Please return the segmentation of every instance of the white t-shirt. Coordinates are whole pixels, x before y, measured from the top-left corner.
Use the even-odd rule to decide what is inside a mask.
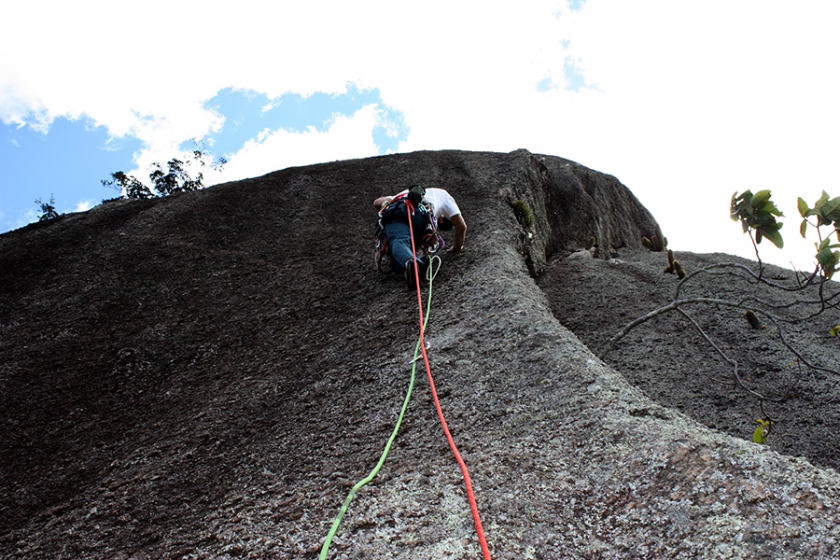
[[[437,188],[427,188],[422,202],[429,203],[432,207],[435,220],[437,220],[442,216],[449,219],[461,213],[454,199],[446,190]],[[395,196],[401,196],[408,192],[407,190],[399,193]]]

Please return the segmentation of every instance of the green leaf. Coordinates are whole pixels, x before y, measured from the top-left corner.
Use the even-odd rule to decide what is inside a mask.
[[[822,249],[817,253],[816,258],[823,270],[827,278],[831,278],[836,270],[837,265],[840,264],[840,251],[832,251],[827,247]]]
[[[808,222],[807,220],[803,220],[800,227],[800,232],[802,237],[805,238],[807,232]]]
[[[754,443],[762,443],[766,442],[769,436],[772,421],[760,418],[756,420],[759,423],[759,427],[754,431],[753,438]]]
[[[823,212],[826,218],[834,222],[840,222],[840,196],[829,201],[825,204],[823,208]]]
[[[815,203],[814,209],[816,210],[817,209],[828,201],[830,197],[829,196],[826,192],[827,191],[823,191],[821,196],[819,200]]]
[[[783,247],[783,240],[779,231],[783,224],[777,222],[776,217],[783,215],[770,199],[771,194],[769,190],[762,190],[754,195],[748,190],[740,195],[734,194],[731,203],[731,218],[740,220],[744,233],[755,230],[755,242],[760,243],[764,238],[768,238],[779,248]]]
[[[830,332],[831,336],[840,336],[840,325],[837,325],[831,329]]]
[[[815,208],[815,214],[819,216],[819,225],[830,225],[836,218],[840,218],[840,211],[838,211],[838,206],[840,206],[840,198],[836,198],[825,202]]]
[[[783,248],[784,243],[781,235],[777,228],[773,227],[763,227],[757,230],[757,234],[761,234],[768,239],[775,245],[779,248]],[[781,227],[782,223],[777,225]]]
[[[768,200],[761,208],[761,213],[771,214],[777,216],[783,216],[783,213],[777,208],[773,202]]]
[[[748,190],[741,194],[734,193],[731,200],[731,205],[730,216],[733,221],[737,221],[741,219],[741,215],[745,206],[752,197],[752,193]]]
[[[754,194],[751,199],[749,203],[752,208],[759,209],[761,208],[769,201],[771,194],[769,190],[763,190]]]
[[[798,208],[800,215],[804,218],[808,217],[810,209],[806,203],[803,198],[799,197],[798,200]]]

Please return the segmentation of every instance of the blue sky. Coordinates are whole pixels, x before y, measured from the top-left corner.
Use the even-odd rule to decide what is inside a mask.
[[[0,36],[0,234],[38,219],[35,199],[55,198],[59,212],[82,211],[117,193],[100,185],[113,171],[124,171],[146,181],[151,163],[168,161],[201,146],[230,160],[222,171],[205,176],[209,184],[257,176],[286,167],[417,150],[456,149],[506,152],[521,148],[568,158],[617,177],[655,214],[675,250],[751,255],[752,247],[727,214],[732,192],[770,188],[788,220],[785,251],[765,250],[762,255],[771,262],[809,266],[813,240],[797,243],[796,197],[815,202],[823,189],[840,196],[834,163],[840,148],[840,2],[817,0],[793,4],[779,0],[676,2],[669,0],[539,0],[495,3],[429,0],[421,5],[374,0],[291,3],[241,0],[235,11],[219,0],[153,0],[129,2],[33,0],[5,5],[0,11],[6,24]]]
[[[301,134],[311,128],[320,132],[326,132],[337,116],[349,116],[366,106],[377,106],[382,110],[383,116],[382,122],[375,125],[371,134],[380,154],[397,151],[400,141],[405,141],[409,131],[400,112],[384,104],[377,89],[361,90],[353,84],[347,84],[347,92],[339,94],[317,92],[307,97],[291,92],[274,99],[255,91],[226,88],[204,103],[204,107],[223,117],[224,123],[219,130],[197,141],[207,143],[218,156],[233,157],[249,141],[257,138],[266,131],[285,130]],[[188,142],[183,148],[192,149]],[[388,135],[392,129],[396,134]]]
[[[112,139],[105,127],[95,125],[87,119],[70,120],[60,116],[53,121],[47,131],[40,132],[27,125],[17,126],[3,123],[0,145],[0,212],[0,223],[5,231],[29,222],[36,197],[47,203],[54,194],[57,206],[67,211],[88,208],[106,198],[111,198],[119,194],[103,188],[99,180],[107,179],[109,172],[131,168],[133,154],[141,148],[141,142],[134,138]]]
[[[136,155],[145,147],[142,140],[129,134],[118,137],[112,136],[105,126],[96,124],[84,115],[78,118],[58,117],[44,127],[36,114],[27,114],[21,123],[3,123],[3,134],[0,146],[0,228],[5,232],[36,220],[40,211],[36,199],[46,202],[54,197],[57,210],[62,213],[87,210],[105,199],[119,196],[119,192],[103,186],[101,181],[110,179],[110,174],[117,171],[134,172],[138,179],[146,182],[149,170],[136,169]],[[179,149],[188,152],[201,147],[217,157],[233,158],[249,142],[262,143],[268,134],[281,130],[296,133],[310,131],[326,132],[337,118],[351,116],[365,107],[376,107],[381,117],[369,132],[379,155],[397,151],[400,142],[407,138],[409,130],[401,113],[385,104],[376,88],[363,90],[349,83],[344,93],[315,93],[306,97],[290,92],[275,98],[250,90],[225,88],[203,103],[203,108],[219,117],[220,126],[206,135],[181,142]]]

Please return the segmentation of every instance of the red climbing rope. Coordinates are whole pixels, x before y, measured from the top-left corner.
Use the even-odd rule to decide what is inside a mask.
[[[465,484],[467,495],[484,560],[490,560],[490,554],[483,530],[468,470],[459,452],[446,423],[434,384],[426,351],[424,336],[423,308],[418,268],[415,261],[414,271],[420,319],[420,346],[437,413],[451,449],[461,469]],[[412,203],[406,199],[405,203],[408,216],[412,250],[412,254],[416,255],[411,215],[414,211]]]

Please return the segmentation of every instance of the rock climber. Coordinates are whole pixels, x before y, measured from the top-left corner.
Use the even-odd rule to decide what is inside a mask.
[[[434,219],[439,230],[447,231],[454,228],[455,235],[453,245],[447,252],[463,251],[467,227],[456,201],[446,190],[437,188],[424,189],[417,184],[410,189],[393,196],[384,196],[374,200],[374,208],[381,214],[380,222],[388,238],[391,254],[391,268],[396,272],[404,273],[409,288],[414,289],[414,266],[418,266],[418,271],[424,279],[429,263],[428,256],[418,258],[412,251],[407,209],[405,204],[405,200],[413,200],[413,207],[417,209],[420,200],[432,214],[428,216],[416,210],[411,218],[415,241],[415,247],[420,248],[428,223],[427,219]]]

